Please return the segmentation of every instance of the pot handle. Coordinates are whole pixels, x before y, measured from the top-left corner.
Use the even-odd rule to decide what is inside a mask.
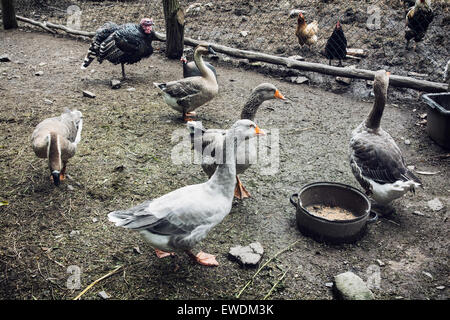
[[[376,212],[372,211],[370,211],[369,216],[368,220],[367,218],[367,223],[370,224],[376,222],[378,219],[378,214]],[[372,216],[374,217],[369,217]]]
[[[293,198],[297,198],[298,200],[298,193],[295,193],[291,195],[290,200],[291,204],[295,207],[297,208],[297,202],[293,200],[295,199]]]

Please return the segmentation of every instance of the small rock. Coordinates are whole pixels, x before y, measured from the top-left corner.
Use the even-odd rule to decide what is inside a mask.
[[[422,275],[423,274],[432,280],[434,279],[432,275],[428,272],[422,271]]]
[[[380,267],[386,266],[385,265],[385,264],[382,260],[378,259],[376,261]]]
[[[373,300],[374,298],[373,293],[369,290],[364,282],[360,277],[355,274],[351,272],[346,272],[338,275],[334,277],[335,282],[335,286],[337,291],[344,300]]]
[[[419,211],[413,211],[414,216],[415,215],[422,216],[427,216]]]
[[[424,119],[427,118],[427,113],[422,113],[424,114],[420,114],[419,117],[420,119]]]
[[[117,89],[121,87],[121,81],[116,79],[112,79],[111,82],[111,88],[113,89]]]
[[[39,62],[39,66],[41,66],[41,67],[46,65],[46,63],[45,62],[41,62],[40,64]]]
[[[53,104],[53,101],[48,99],[44,99],[44,102],[49,105]]]
[[[343,77],[338,77],[340,76],[336,77],[336,81],[343,84],[348,85],[350,85],[352,81],[352,79],[351,78]]]
[[[244,247],[240,246],[232,247],[229,252],[229,258],[236,260],[243,266],[256,267],[259,263],[261,259],[264,252],[262,245],[258,242],[254,242],[249,245]]]
[[[78,230],[72,230],[69,235],[69,237],[73,238],[74,237],[80,235],[80,231]]]
[[[409,165],[411,166],[407,166],[408,169],[412,171],[413,170],[415,170],[415,166],[413,165]]]
[[[290,82],[299,84],[308,83],[309,83],[309,78],[303,76],[299,76],[297,77],[290,77],[289,80]]]
[[[240,34],[242,37],[248,37],[246,36],[250,33],[247,31],[241,31]]]
[[[133,248],[133,251],[138,254],[142,254],[142,253],[139,247],[137,246]]]
[[[410,145],[411,143],[412,142],[408,139],[405,139],[404,141],[405,145]]]
[[[445,288],[445,286],[437,286],[436,289],[440,290],[444,290]]]
[[[83,94],[83,96],[90,98],[95,98],[96,96],[95,94],[89,91],[86,90],[82,92]]]
[[[98,222],[98,219],[94,217],[93,219],[92,217],[92,222],[94,223]]]
[[[132,92],[136,91],[137,90],[133,87],[131,87],[127,89],[127,91]]]
[[[4,54],[6,55],[1,55],[0,58],[0,62],[9,62],[11,61],[9,57],[7,56],[9,55]]]
[[[73,191],[74,189],[75,188],[71,185],[67,185],[67,189],[70,191]]]
[[[430,209],[434,211],[438,211],[442,209],[444,206],[441,201],[437,198],[434,199],[429,201],[428,200],[427,204]]]
[[[35,76],[41,76],[45,73],[42,71],[37,71],[35,74]]]
[[[334,284],[332,283],[334,282],[329,282],[325,283],[325,286],[331,288],[332,288]]]
[[[98,295],[103,299],[108,299],[111,297],[104,291],[100,291],[102,292],[98,292]]]

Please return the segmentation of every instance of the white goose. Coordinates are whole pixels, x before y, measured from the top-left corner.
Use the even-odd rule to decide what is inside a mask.
[[[350,144],[350,163],[352,171],[357,180],[374,202],[375,208],[378,207],[384,211],[389,204],[395,199],[399,198],[409,191],[414,192],[416,187],[421,186],[421,182],[407,167],[403,157],[401,151],[391,136],[379,126],[387,98],[387,91],[389,83],[389,73],[384,70],[380,70],[375,73],[374,86],[375,101],[373,107],[366,120],[359,125],[352,133]]]
[[[39,123],[32,134],[32,147],[36,155],[41,158],[47,158],[49,162],[49,167],[54,184],[58,186],[65,177],[66,166],[69,158],[74,156],[79,142],[81,141],[81,134],[83,121],[81,112],[77,110],[72,110],[66,109],[59,117],[48,118]]]
[[[193,246],[206,237],[207,233],[227,216],[231,209],[236,179],[236,165],[234,160],[235,150],[237,148],[236,141],[253,137],[259,134],[264,134],[251,120],[238,120],[227,133],[227,146],[224,150],[227,155],[227,161],[217,166],[215,173],[207,182],[183,187],[173,191],[156,199],[147,201],[127,210],[115,211],[108,214],[108,218],[118,226],[138,230],[146,241],[155,248],[157,256],[161,258],[170,255],[172,251],[184,251],[200,264],[208,266],[218,266],[217,261],[213,255],[201,252],[196,255],[191,252]]]

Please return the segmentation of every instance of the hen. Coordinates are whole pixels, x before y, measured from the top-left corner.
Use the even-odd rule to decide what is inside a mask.
[[[297,23],[297,28],[295,33],[298,39],[298,41],[301,46],[305,45],[305,44],[309,46],[313,45],[317,42],[318,38],[316,34],[317,34],[318,30],[318,22],[315,20],[309,24],[307,24],[304,16],[302,12],[300,12],[298,16]]]
[[[329,59],[329,63],[331,66],[331,59],[339,59],[339,66],[342,66],[342,60],[345,59],[347,51],[347,40],[344,34],[342,27],[338,21],[332,34],[328,40],[325,49],[325,56]]]
[[[416,43],[422,41],[430,24],[433,20],[434,14],[431,8],[431,0],[416,0],[415,5],[411,8],[409,10],[406,16],[406,24],[407,28],[405,32],[406,45],[406,49],[408,49],[410,40],[413,39]]]
[[[127,23],[129,24],[120,25],[110,22],[105,23],[102,27],[98,29],[82,65],[81,69],[87,68],[96,57],[100,64],[106,59],[115,65],[120,63],[122,67],[122,78],[126,78],[125,73],[124,64],[132,64],[138,62],[142,59],[148,57],[153,53],[152,42],[154,38],[153,23],[153,19],[144,18],[137,24]]]

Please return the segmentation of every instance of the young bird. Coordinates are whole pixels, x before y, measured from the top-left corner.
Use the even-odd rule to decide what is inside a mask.
[[[415,43],[422,41],[430,24],[434,18],[434,14],[431,8],[431,0],[416,0],[415,5],[411,8],[409,10],[406,16],[406,25],[407,29],[405,31],[406,49],[409,49],[409,43],[411,39],[414,39]]]
[[[317,36],[318,28],[318,22],[315,20],[307,25],[304,15],[301,11],[298,16],[296,32],[295,33],[298,39],[299,44],[302,46],[306,44],[309,47],[317,42],[318,38]]]
[[[61,116],[46,119],[39,123],[32,134],[32,147],[36,155],[40,158],[48,158],[49,166],[54,185],[59,186],[61,180],[64,180],[65,176],[66,166],[69,158],[74,157],[78,144],[81,140],[82,122],[82,113],[76,110],[71,111],[67,108]]]
[[[332,34],[328,40],[325,49],[325,55],[329,60],[329,65],[331,65],[331,59],[339,59],[339,66],[342,66],[342,60],[346,58],[347,50],[347,40],[344,34],[342,27],[338,21]]]

